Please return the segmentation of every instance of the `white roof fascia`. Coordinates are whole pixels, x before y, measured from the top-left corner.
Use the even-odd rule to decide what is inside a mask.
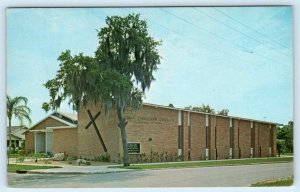
[[[66,129],[64,128],[71,129],[69,128],[73,129],[78,127],[76,126],[55,126],[53,127],[46,127],[46,130],[59,129]]]
[[[53,132],[51,130],[41,129],[37,130],[29,130],[29,132]]]
[[[29,129],[25,131],[25,132],[29,130],[39,124],[45,120],[50,117],[55,119],[56,120],[57,120],[70,126],[76,126],[76,124],[73,124],[65,121],[57,117],[53,116],[54,113],[52,113],[50,114],[41,120],[39,121],[30,128],[27,128]]]
[[[157,108],[161,108],[173,110],[190,112],[192,113],[205,114],[213,116],[215,116],[227,118],[231,118],[240,120],[244,120],[257,122],[276,125],[282,125],[278,123],[265,121],[252,119],[245,118],[233,116],[227,116],[216,114],[207,113],[203,112],[196,111],[185,109],[173,107],[171,107],[159,105],[147,103],[143,103],[142,105],[149,106]]]
[[[11,133],[13,134],[11,135],[15,135],[13,136],[23,139],[25,139],[25,135],[20,135]]]
[[[11,138],[13,140],[21,140],[19,139],[23,140],[25,139],[16,135],[13,135],[12,133]],[[7,139],[9,139],[9,133],[7,136]]]
[[[51,116],[53,114],[51,114],[47,116],[46,117],[39,121],[30,128],[27,130],[27,131],[39,124]]]
[[[55,116],[51,115],[49,116],[56,120],[61,122],[69,126],[78,126],[75,124],[73,124],[59,118]]]
[[[60,115],[64,116],[70,119],[70,120],[77,121],[78,121],[78,114],[72,114],[59,111],[55,112]]]

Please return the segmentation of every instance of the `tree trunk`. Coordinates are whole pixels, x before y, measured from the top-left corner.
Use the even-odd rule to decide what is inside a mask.
[[[11,118],[9,118],[9,129],[8,127],[9,131],[8,129],[9,133],[9,144],[8,157],[8,165],[9,163],[9,157],[11,153],[11,142],[12,144],[11,139]],[[6,149],[7,151],[7,146]]]
[[[117,110],[119,122],[118,125],[121,131],[122,142],[123,148],[123,159],[124,165],[125,167],[130,165],[129,161],[128,148],[127,144],[126,131],[125,126],[126,128],[127,122],[125,121],[124,112],[124,107],[118,107]]]

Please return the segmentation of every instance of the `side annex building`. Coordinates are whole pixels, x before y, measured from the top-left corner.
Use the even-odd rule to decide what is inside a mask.
[[[276,123],[230,116],[225,116],[162,106],[158,105],[144,103],[141,109],[136,111],[126,111],[125,116],[127,121],[126,132],[130,156],[135,156],[143,154],[148,154],[152,152],[174,154],[181,160],[187,161],[192,160],[202,160],[233,159],[255,157],[265,157],[276,156]],[[93,158],[105,153],[109,154],[112,162],[118,162],[123,153],[120,130],[117,125],[118,121],[116,111],[111,111],[106,115],[100,104],[94,105],[81,106],[78,115],[71,115],[66,113],[54,112],[25,132],[25,152],[41,152],[64,153],[69,156],[80,158]]]

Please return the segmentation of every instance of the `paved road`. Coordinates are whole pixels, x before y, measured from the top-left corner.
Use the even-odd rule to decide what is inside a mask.
[[[293,162],[288,163],[265,164],[255,165],[232,166],[216,167],[208,167],[168,169],[137,171],[101,174],[77,175],[59,174],[24,174],[24,175],[12,173],[8,174],[8,182],[10,187],[37,187],[41,188],[54,187],[65,187],[69,188],[78,187],[88,188],[97,187],[173,187],[222,187],[226,186],[233,187],[239,187],[250,186],[251,183],[258,181],[267,179],[287,177],[293,175]]]

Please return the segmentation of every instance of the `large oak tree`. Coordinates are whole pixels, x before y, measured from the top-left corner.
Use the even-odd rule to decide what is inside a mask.
[[[157,48],[162,42],[156,40],[148,34],[146,21],[141,19],[139,14],[131,14],[125,17],[114,16],[106,18],[106,26],[102,28],[98,31],[99,45],[93,57],[85,56],[82,54],[72,56],[69,50],[62,52],[58,59],[60,62],[60,68],[55,78],[46,82],[45,86],[49,91],[51,98],[49,102],[43,104],[43,108],[47,111],[51,109],[54,110],[59,107],[62,100],[69,99],[69,103],[78,111],[80,103],[84,105],[90,102],[101,102],[104,106],[106,114],[110,109],[115,109],[117,112],[123,147],[124,159],[124,166],[129,166],[129,160],[126,136],[126,126],[127,122],[124,115],[126,108],[138,109],[142,104],[142,99],[145,93],[145,90],[150,88],[151,83],[154,79],[153,72],[158,69],[160,62],[160,57]]]

